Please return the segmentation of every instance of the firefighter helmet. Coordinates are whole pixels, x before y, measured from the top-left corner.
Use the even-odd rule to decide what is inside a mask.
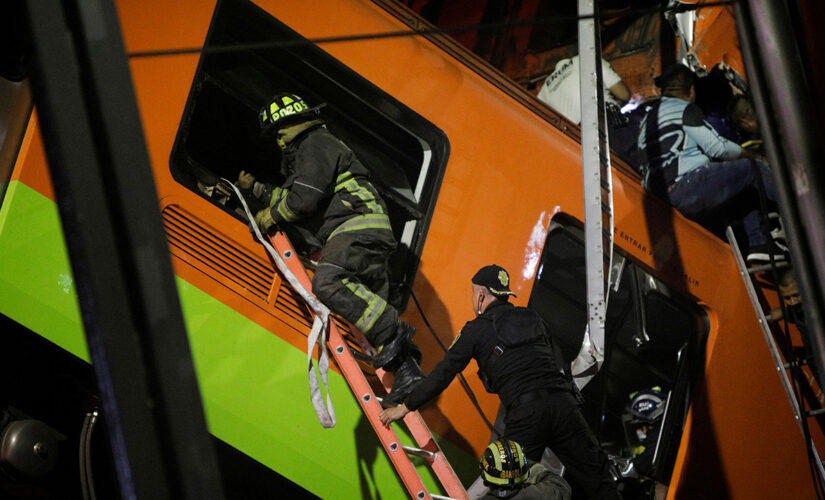
[[[259,123],[263,132],[273,131],[285,126],[313,119],[319,116],[319,111],[326,103],[313,107],[309,106],[304,99],[294,94],[288,93],[280,93],[273,97],[258,113]]]
[[[627,409],[631,423],[637,423],[652,424],[659,420],[664,412],[665,406],[665,397],[658,386],[648,389],[644,389],[632,394]]]
[[[484,452],[479,463],[483,480],[486,485],[501,488],[516,488],[522,485],[527,477],[529,468],[520,445],[514,441],[503,439],[499,439],[490,444]]]

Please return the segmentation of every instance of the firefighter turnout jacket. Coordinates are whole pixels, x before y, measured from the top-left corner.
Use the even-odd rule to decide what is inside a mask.
[[[291,223],[300,220],[304,226],[314,232],[322,242],[339,233],[365,229],[382,229],[391,230],[386,204],[369,180],[369,172],[348,147],[319,123],[302,132],[288,144],[283,153],[281,169],[287,180],[279,187],[265,186],[264,190],[256,190],[255,196],[269,205],[273,220],[277,223]]]

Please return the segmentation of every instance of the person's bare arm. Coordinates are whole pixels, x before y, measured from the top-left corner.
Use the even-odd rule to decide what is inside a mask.
[[[619,81],[619,82],[609,88],[608,90],[623,104],[628,102],[631,96],[631,92],[629,88],[623,81]]]
[[[383,424],[387,426],[392,422],[400,419],[404,417],[409,411],[405,404],[404,404],[386,409],[381,412],[379,417]]]

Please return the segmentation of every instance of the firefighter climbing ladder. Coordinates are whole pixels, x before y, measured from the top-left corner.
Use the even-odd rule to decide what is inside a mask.
[[[787,354],[788,363],[783,361],[758,296],[751,276],[772,269],[770,264],[761,266],[747,267],[737,243],[732,229],[728,226],[726,234],[739,271],[758,319],[759,324],[771,354],[772,359],[795,416],[796,421],[800,428],[816,467],[820,481],[825,480],[825,472],[820,456],[810,435],[807,431],[807,419],[825,412],[823,408],[807,411],[801,405],[796,396],[789,371],[795,367],[798,362],[791,353]]]
[[[313,329],[309,337],[308,354],[310,358],[309,373],[313,404],[321,422],[327,428],[335,425],[335,416],[327,391],[326,410],[323,405],[318,387],[312,387],[315,376],[311,361],[312,347],[318,337],[318,354],[321,377],[326,386],[326,366],[328,362],[325,346],[329,347],[338,365],[411,497],[417,500],[432,499],[437,500],[468,499],[466,491],[418,411],[408,413],[403,420],[419,448],[402,445],[395,431],[383,425],[378,417],[383,408],[335,324],[328,316],[329,312],[311,292],[311,283],[305,268],[286,235],[280,231],[265,239],[256,224],[252,222],[254,233],[270,254],[281,272],[293,288],[306,302],[311,313],[315,315]],[[422,457],[429,464],[448,496],[437,495],[428,491],[409,456]],[[235,186],[226,179],[222,179],[236,194],[244,207],[249,220],[253,222],[253,217],[241,194]],[[378,368],[376,374],[387,391],[392,385],[391,375]],[[328,337],[326,343],[323,329],[328,326]]]
[[[417,411],[408,413],[404,420],[419,448],[414,448],[402,445],[393,429],[382,424],[378,417],[382,407],[372,390],[356,360],[334,323],[330,320],[328,345],[333,353],[340,369],[349,384],[404,484],[412,497],[416,499],[442,499],[449,498],[466,499],[467,495],[461,483],[443,453],[438,446],[425,422]],[[304,267],[287,238],[281,231],[271,237],[272,245],[283,259],[292,274],[297,277],[306,290],[311,290],[311,284]],[[429,493],[408,455],[414,455],[425,458],[432,468],[449,497]],[[390,375],[379,369],[375,371],[385,388],[389,389],[391,382]]]

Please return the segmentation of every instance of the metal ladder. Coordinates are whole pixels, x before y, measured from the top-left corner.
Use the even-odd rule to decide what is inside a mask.
[[[792,353],[786,353],[787,363],[783,360],[756,292],[752,276],[772,269],[771,264],[751,267],[747,267],[735,238],[732,228],[728,227],[726,231],[726,235],[736,262],[737,266],[758,319],[760,327],[771,354],[772,359],[795,416],[796,421],[804,438],[807,440],[806,444],[815,464],[821,481],[825,481],[825,469],[819,454],[809,432],[807,432],[807,419],[825,413],[824,407],[808,411],[801,407],[794,390],[789,371],[798,367],[801,362],[795,359]],[[777,267],[785,267],[788,263],[777,263]]]
[[[395,431],[390,427],[385,427],[378,418],[383,407],[370,386],[353,353],[349,348],[334,321],[330,320],[327,344],[341,371],[357,399],[411,497],[417,500],[432,499],[469,499],[466,491],[418,411],[408,413],[403,419],[419,448],[402,445]],[[286,235],[279,231],[269,237],[271,243],[290,271],[310,294],[312,288],[310,279],[304,266]],[[437,495],[428,491],[409,456],[423,457],[432,469],[448,496]],[[376,374],[388,392],[394,376],[378,368]]]

